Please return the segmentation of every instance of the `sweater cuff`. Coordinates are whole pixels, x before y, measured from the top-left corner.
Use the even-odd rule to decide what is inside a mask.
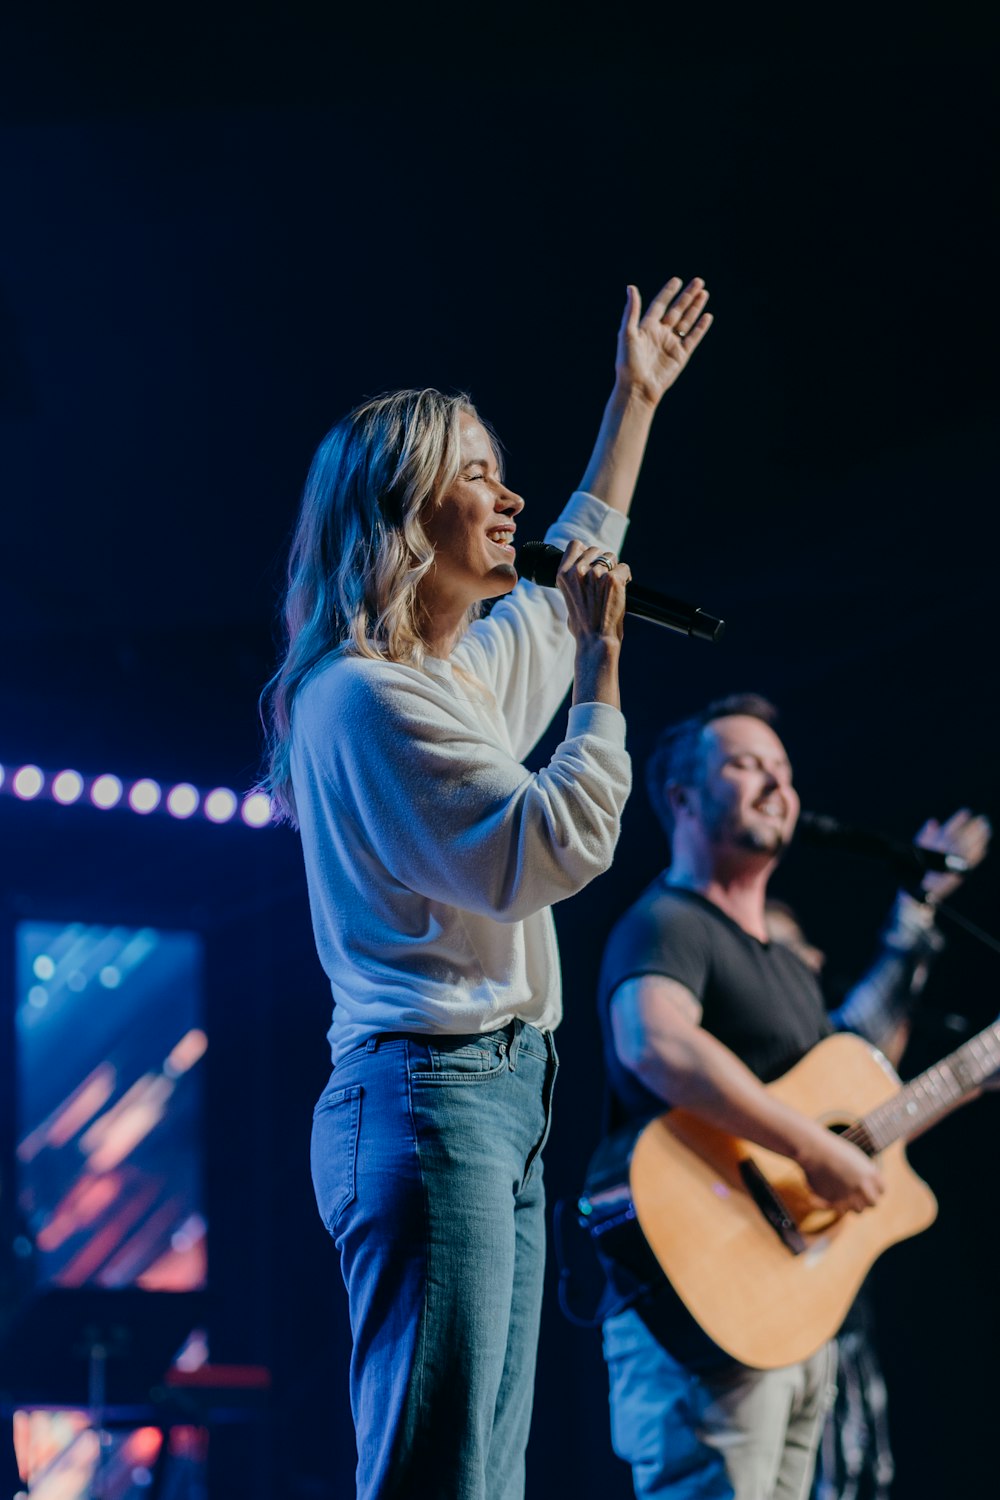
[[[627,517],[612,509],[597,497],[582,491],[572,493],[558,520],[547,530],[545,541],[564,550],[571,540],[581,540],[587,545],[605,546],[618,555],[628,527]]]
[[[626,720],[620,710],[602,702],[590,702],[573,705],[570,709],[568,718],[567,739],[591,735],[619,749],[625,749]]]

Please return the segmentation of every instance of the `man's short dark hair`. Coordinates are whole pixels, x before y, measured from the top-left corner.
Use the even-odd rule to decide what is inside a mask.
[[[661,733],[646,766],[647,790],[655,812],[668,838],[672,833],[674,818],[667,791],[670,785],[690,785],[696,782],[702,767],[704,752],[703,732],[707,725],[720,718],[739,715],[757,719],[772,727],[778,718],[778,709],[768,700],[757,693],[737,693],[711,702],[702,710],[677,724],[666,727]]]

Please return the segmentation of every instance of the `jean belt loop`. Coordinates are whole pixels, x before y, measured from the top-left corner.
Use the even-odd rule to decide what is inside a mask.
[[[510,1026],[511,1038],[508,1051],[509,1067],[512,1072],[516,1070],[516,1063],[523,1023],[515,1017]]]

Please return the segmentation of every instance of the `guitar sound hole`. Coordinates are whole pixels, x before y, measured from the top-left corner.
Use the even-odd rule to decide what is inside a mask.
[[[826,1121],[826,1127],[833,1133],[843,1137],[849,1135],[852,1143],[856,1145],[869,1156],[875,1156],[875,1149],[874,1144],[863,1122],[856,1121]]]

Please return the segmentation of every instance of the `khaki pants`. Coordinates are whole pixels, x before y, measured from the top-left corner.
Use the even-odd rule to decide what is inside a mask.
[[[699,1437],[722,1455],[737,1500],[805,1500],[810,1493],[817,1451],[827,1413],[834,1397],[836,1368],[835,1347],[831,1342],[803,1363],[770,1371],[758,1371],[739,1366],[718,1376],[701,1379],[710,1399],[700,1412]]]
[[[823,1424],[835,1393],[835,1346],[829,1344],[804,1363],[767,1372],[730,1364],[718,1372],[695,1376],[670,1356],[633,1309],[611,1317],[604,1323],[604,1350],[609,1370],[613,1448],[632,1467],[635,1494],[645,1500],[808,1500]]]

